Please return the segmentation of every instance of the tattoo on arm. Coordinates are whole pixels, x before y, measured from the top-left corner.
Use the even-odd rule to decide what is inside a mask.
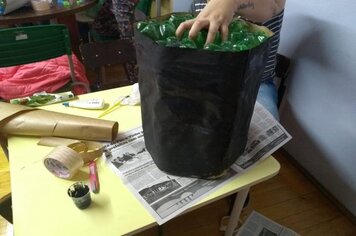
[[[242,3],[238,6],[237,11],[248,9],[248,8],[253,9],[255,8],[255,6],[254,2],[250,1],[246,2],[248,3]]]

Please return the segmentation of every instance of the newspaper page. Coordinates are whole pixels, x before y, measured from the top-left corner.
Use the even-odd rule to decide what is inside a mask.
[[[256,102],[249,129],[248,138],[244,153],[237,159],[233,166],[239,171],[245,171],[258,163],[263,160],[277,150],[291,139],[291,137],[289,134],[281,125],[260,103]]]
[[[300,235],[288,228],[275,222],[259,213],[255,211],[253,211],[249,216],[244,223],[239,229],[236,235],[237,236],[291,236],[300,236]]]
[[[150,213],[156,220],[158,224],[162,224],[178,215],[196,203],[207,195],[251,168],[287,142],[291,137],[273,117],[262,105],[257,104],[253,115],[249,133],[248,141],[245,152],[229,170],[225,176],[216,180],[207,180],[169,175],[157,168],[145,146],[142,127],[139,127],[121,135],[112,143],[105,145],[105,152],[106,162],[110,167],[121,179],[128,188]]]
[[[158,169],[145,147],[142,128],[140,127],[127,133],[119,138],[116,142],[112,143],[105,148],[105,156],[108,164],[113,170],[122,180],[129,189],[151,214],[156,220],[158,224],[162,224],[176,216],[188,208],[193,204],[198,201],[208,193],[224,183],[232,177],[237,175],[236,171],[230,168],[227,173],[223,178],[216,180],[205,180],[194,178],[189,178],[170,175]]]

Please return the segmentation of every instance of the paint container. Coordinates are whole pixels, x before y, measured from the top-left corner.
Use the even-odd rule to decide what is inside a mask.
[[[85,184],[82,182],[77,182],[75,183],[69,187],[67,192],[75,204],[79,209],[84,209],[88,207],[91,203],[91,199],[89,186]]]

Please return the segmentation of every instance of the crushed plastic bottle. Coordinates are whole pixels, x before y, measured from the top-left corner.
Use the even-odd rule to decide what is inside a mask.
[[[193,15],[183,13],[179,14],[172,14],[167,19],[159,21],[153,19],[146,21],[139,21],[136,26],[139,31],[153,40],[160,45],[167,47],[174,47],[196,49],[201,49],[213,51],[236,52],[247,50],[258,46],[271,36],[260,28],[256,27],[252,24],[240,19],[234,19],[229,26],[229,33],[227,41],[223,41],[220,32],[217,33],[213,42],[209,44],[205,45],[208,32],[208,29],[202,29],[195,38],[191,39],[189,37],[189,32],[187,29],[179,39],[175,35],[175,31],[180,24],[185,21],[193,18]]]

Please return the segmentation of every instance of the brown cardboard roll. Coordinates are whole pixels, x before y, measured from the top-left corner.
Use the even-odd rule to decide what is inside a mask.
[[[118,131],[118,122],[85,117],[56,112],[30,108],[28,107],[0,102],[0,133],[5,134],[36,136],[50,136],[61,137],[84,140],[101,141],[111,141],[116,138]]]

